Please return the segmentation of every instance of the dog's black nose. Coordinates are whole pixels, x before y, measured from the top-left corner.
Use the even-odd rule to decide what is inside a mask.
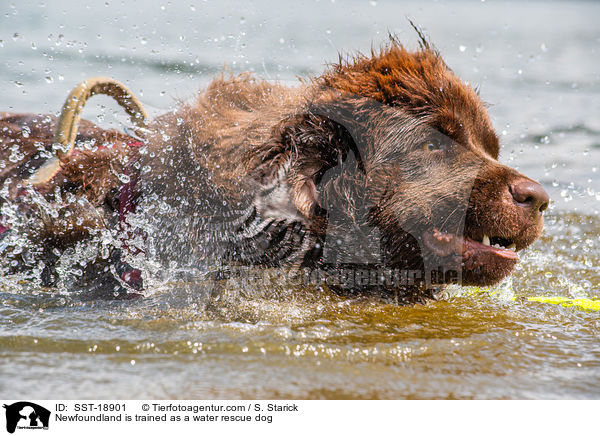
[[[510,191],[514,200],[521,205],[532,209],[536,211],[542,212],[548,207],[549,201],[549,196],[543,187],[537,182],[527,179],[519,179],[510,185]]]

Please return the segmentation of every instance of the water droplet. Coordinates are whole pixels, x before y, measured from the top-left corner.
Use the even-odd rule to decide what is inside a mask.
[[[54,80],[53,79],[51,76],[46,76],[45,79],[46,82],[50,84],[53,83]]]
[[[568,202],[572,200],[573,198],[571,194],[570,194],[568,190],[565,189],[561,191],[560,196],[565,200],[563,201]]]
[[[467,48],[466,46],[462,45],[461,46],[460,44],[459,49],[461,52],[465,52]]]
[[[285,39],[284,38],[280,38],[279,41],[280,45],[281,44],[285,43]]]
[[[11,148],[11,153],[8,158],[10,162],[16,163],[20,161],[25,157],[23,153],[21,153],[19,145]]]
[[[131,181],[131,177],[125,174],[119,174],[118,179],[123,183],[129,183]]]

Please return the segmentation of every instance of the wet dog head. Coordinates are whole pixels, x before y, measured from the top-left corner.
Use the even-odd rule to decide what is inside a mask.
[[[496,283],[510,273],[518,260],[518,252],[532,243],[540,234],[543,222],[542,213],[548,206],[548,196],[540,184],[498,162],[499,143],[484,105],[475,91],[453,74],[436,51],[425,41],[417,52],[409,52],[394,40],[389,46],[369,57],[360,56],[334,66],[316,81],[305,114],[292,116],[277,127],[270,146],[290,150],[291,161],[288,175],[293,202],[320,238],[312,255],[331,263],[381,263],[389,266],[422,271],[454,271],[448,276],[442,274],[442,282],[455,281],[469,285],[486,285]]]

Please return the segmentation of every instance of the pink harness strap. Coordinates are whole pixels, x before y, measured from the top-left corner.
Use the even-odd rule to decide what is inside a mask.
[[[119,213],[119,220],[121,224],[121,228],[123,229],[127,214],[131,212],[135,212],[136,206],[135,201],[137,194],[137,171],[132,171],[128,165],[124,170],[124,174],[129,177],[129,181],[120,187]],[[127,144],[128,147],[133,147],[138,148],[144,144],[138,140]]]
[[[126,221],[127,214],[136,211],[136,200],[139,194],[137,190],[138,173],[129,166],[124,169],[124,174],[129,177],[129,181],[122,185],[120,189],[119,204],[119,223],[121,231],[125,233],[122,238],[123,244],[123,249],[133,254],[138,254],[143,251],[138,248],[133,248],[127,244],[127,240],[131,239],[134,235]],[[131,268],[126,264],[123,265],[127,267],[120,274],[120,279],[126,283],[134,289],[139,291],[143,289],[143,281],[140,269]],[[133,147],[138,148],[144,144],[138,140],[127,144],[128,147]]]

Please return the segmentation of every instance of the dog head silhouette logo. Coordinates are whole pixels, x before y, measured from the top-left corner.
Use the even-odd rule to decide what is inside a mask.
[[[17,402],[10,405],[2,405],[6,410],[6,428],[9,433],[14,433],[17,428],[34,429],[47,429],[49,425],[49,421],[51,412],[45,408],[34,403],[22,401],[23,402]]]

